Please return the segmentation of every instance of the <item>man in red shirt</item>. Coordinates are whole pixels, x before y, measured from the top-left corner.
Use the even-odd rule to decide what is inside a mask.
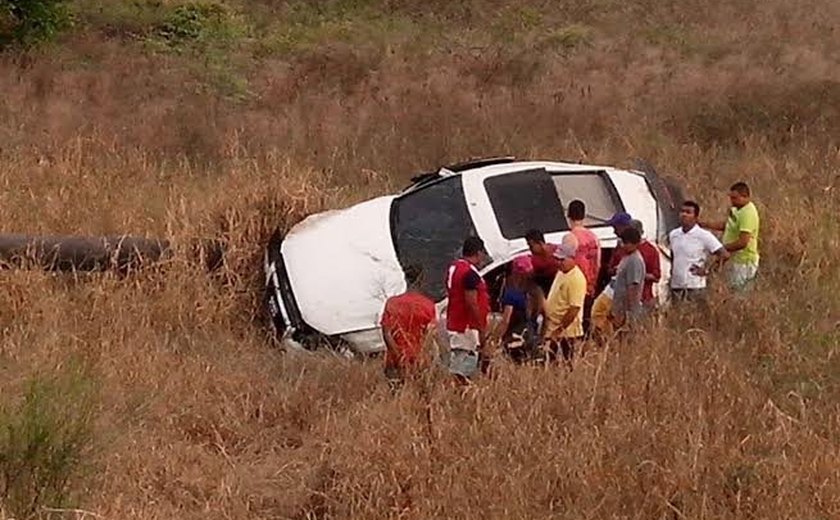
[[[490,310],[490,299],[486,283],[479,273],[477,266],[482,264],[487,254],[483,241],[478,237],[473,236],[466,239],[463,245],[462,257],[451,264],[448,270],[446,287],[448,299],[447,312],[447,330],[450,346],[450,356],[449,369],[459,383],[465,383],[477,373],[479,367],[485,374],[489,368],[489,353],[486,340],[487,328],[487,320]]]
[[[638,246],[638,250],[644,260],[646,272],[642,295],[642,303],[650,309],[654,307],[656,302],[653,291],[653,285],[661,280],[661,271],[660,256],[657,247],[644,237]],[[627,227],[632,227],[638,230],[640,234],[644,234],[642,222],[633,218],[627,213],[617,213],[608,222],[619,236]],[[614,276],[621,260],[626,254],[623,248],[619,246],[614,251],[610,260],[609,269],[610,276]]]
[[[531,258],[533,270],[533,281],[542,289],[543,297],[547,297],[560,265],[560,261],[553,256],[558,246],[554,244],[547,244],[541,231],[537,229],[531,229],[526,233],[525,238],[531,253]]]
[[[421,356],[426,339],[434,330],[437,315],[434,302],[419,290],[423,272],[419,266],[411,265],[405,267],[406,292],[387,298],[380,322],[386,347],[384,366],[385,376],[393,390],[398,388],[407,375],[413,375],[424,365]]]

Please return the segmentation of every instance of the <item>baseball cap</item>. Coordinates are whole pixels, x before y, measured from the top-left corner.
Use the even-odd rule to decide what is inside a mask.
[[[523,274],[529,274],[533,272],[533,266],[532,261],[530,255],[524,255],[514,259],[512,263],[513,272]]]
[[[564,243],[557,246],[553,252],[553,256],[558,259],[574,258],[576,251],[576,246],[566,243]]]
[[[618,212],[613,215],[606,223],[606,225],[611,226],[625,226],[630,225],[632,221],[632,217],[629,213],[623,212]]]

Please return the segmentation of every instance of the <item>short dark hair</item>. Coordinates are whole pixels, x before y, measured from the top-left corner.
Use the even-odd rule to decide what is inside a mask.
[[[404,273],[406,282],[409,286],[418,285],[422,280],[423,275],[424,271],[421,265],[415,263],[411,263],[413,264],[406,265],[404,269]]]
[[[641,241],[641,234],[639,230],[633,227],[626,227],[619,235],[623,243],[635,244],[639,244]]]
[[[692,200],[687,200],[682,203],[682,206],[686,207],[690,207],[693,209],[695,217],[700,215],[700,205],[696,202]]]
[[[730,191],[736,192],[743,196],[750,196],[750,189],[748,185],[744,182],[737,182],[730,187]]]
[[[526,232],[525,237],[526,241],[531,241],[541,243],[545,243],[545,239],[543,234],[540,230],[536,229],[531,229]]]
[[[471,236],[465,239],[463,246],[462,251],[463,256],[468,257],[473,256],[479,253],[479,252],[486,251],[485,246],[483,240],[479,237],[475,236]]]
[[[586,215],[586,208],[584,202],[576,199],[569,203],[567,212],[570,219],[578,221],[584,219]]]

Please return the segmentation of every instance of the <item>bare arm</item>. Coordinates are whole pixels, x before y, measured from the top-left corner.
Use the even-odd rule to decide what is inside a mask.
[[[721,264],[727,260],[731,255],[723,246],[721,248],[714,252],[713,251],[713,255],[716,259],[715,264]]]
[[[600,274],[601,269],[602,265],[602,252],[601,247],[599,242],[596,251],[595,273]]]
[[[726,222],[714,221],[697,221],[700,227],[712,230],[719,231],[725,231]]]
[[[748,245],[751,238],[751,233],[742,231],[739,235],[739,238],[735,241],[724,245],[725,249],[729,252],[735,252],[739,251],[743,249]]]
[[[382,330],[383,337],[385,342],[387,353],[392,356],[399,356],[399,351],[395,341],[390,327],[386,325],[383,325]]]
[[[658,252],[651,255],[650,262],[651,264],[649,272],[646,269],[645,281],[658,282],[661,278],[661,265]]]
[[[511,319],[513,310],[513,306],[509,305],[506,305],[503,310],[502,318],[500,323],[498,327],[494,333],[494,337],[500,338],[504,337],[507,332]]]
[[[486,324],[482,323],[478,300],[478,291],[474,290],[467,290],[465,293],[467,309],[471,319],[475,322],[479,324],[479,343],[480,349],[483,349],[486,343]]]

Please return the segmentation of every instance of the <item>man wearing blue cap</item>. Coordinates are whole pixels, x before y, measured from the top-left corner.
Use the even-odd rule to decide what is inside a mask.
[[[642,238],[638,250],[644,261],[647,274],[644,281],[642,296],[642,300],[646,307],[651,310],[655,308],[654,284],[659,282],[661,278],[661,270],[659,252],[656,246],[646,239]],[[633,219],[630,214],[622,212],[614,215],[608,222],[614,229],[619,238],[618,244],[611,257],[608,271],[611,277],[615,276],[619,268],[621,261],[627,254],[625,249],[621,247],[621,235],[628,229],[636,229],[642,237],[644,237],[644,230],[641,220]]]
[[[619,234],[631,224],[633,217],[629,213],[625,212],[616,212],[605,224],[613,227],[617,235]]]

